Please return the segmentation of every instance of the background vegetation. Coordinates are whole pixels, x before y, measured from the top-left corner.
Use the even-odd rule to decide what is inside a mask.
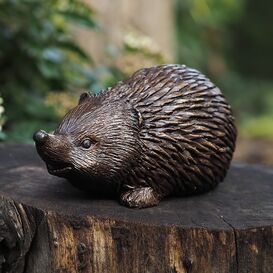
[[[84,52],[73,37],[74,25],[98,32],[103,31],[97,22],[99,14],[79,0],[0,0],[0,140],[19,141],[31,141],[32,132],[40,128],[51,130],[68,109],[73,107],[81,90],[85,89],[97,92],[125,77],[139,67],[167,62],[159,48],[155,46],[150,38],[136,31],[132,31],[125,35],[121,46],[108,45],[108,56],[112,61],[106,64],[94,64],[90,56]],[[260,3],[252,0],[173,0],[173,9],[175,56],[175,63],[183,63],[199,69],[208,75],[225,93],[233,107],[236,115],[241,137],[269,140],[273,139],[273,33],[272,1],[264,0]]]
[[[13,138],[25,139],[29,138],[29,132],[42,122],[48,127],[56,121],[56,115],[43,100],[49,91],[58,92],[64,90],[68,91],[82,87],[87,86],[89,81],[88,74],[88,66],[90,61],[87,56],[73,40],[71,34],[69,27],[69,23],[73,22],[92,29],[96,26],[93,19],[94,14],[91,9],[75,0],[49,0],[45,1],[33,0],[1,0],[0,5],[0,69],[1,73],[0,80],[0,90],[4,100],[6,121],[5,132]]]

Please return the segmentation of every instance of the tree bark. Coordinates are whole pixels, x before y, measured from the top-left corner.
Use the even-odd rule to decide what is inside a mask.
[[[265,167],[235,163],[231,168],[226,179],[213,191],[202,195],[185,198],[170,198],[160,203],[157,207],[140,210],[124,208],[114,199],[92,197],[75,189],[63,179],[50,176],[36,154],[34,147],[27,145],[0,145],[0,272],[33,273],[70,273],[89,272],[102,273],[106,272],[155,273],[228,273],[248,272],[266,273],[273,272],[273,170]]]

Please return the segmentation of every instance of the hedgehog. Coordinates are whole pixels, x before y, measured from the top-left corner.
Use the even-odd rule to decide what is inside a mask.
[[[33,136],[38,154],[45,162],[49,173],[53,175],[66,178],[70,183],[79,189],[97,194],[112,193],[119,198],[121,204],[129,207],[140,208],[155,206],[164,198],[168,196],[183,196],[199,194],[215,188],[217,184],[223,180],[228,170],[235,147],[236,135],[236,129],[231,108],[220,90],[208,78],[198,71],[184,65],[168,64],[138,70],[127,79],[119,82],[113,87],[105,89],[96,95],[92,95],[88,92],[81,94],[78,105],[66,114],[56,130],[52,133],[48,133],[42,130],[37,131]]]

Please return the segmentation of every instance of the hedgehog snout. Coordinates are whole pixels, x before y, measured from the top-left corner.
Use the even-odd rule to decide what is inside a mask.
[[[36,144],[41,144],[45,142],[48,137],[48,133],[47,133],[43,130],[40,130],[36,131],[33,135],[33,140],[34,140]]]
[[[37,151],[40,156],[45,162],[51,166],[59,167],[66,166],[69,162],[70,164],[68,155],[69,147],[65,138],[58,135],[51,134],[46,132],[42,130],[39,130],[33,134],[33,137]]]

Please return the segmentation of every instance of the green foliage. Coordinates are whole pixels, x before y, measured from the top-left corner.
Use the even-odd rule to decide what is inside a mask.
[[[177,0],[175,8],[175,18],[177,42],[177,57],[179,61],[194,67],[197,67],[207,73],[211,72],[210,67],[211,58],[222,53],[229,41],[229,37],[227,31],[227,24],[233,21],[240,12],[241,5],[241,1],[231,0]]]
[[[273,133],[273,125],[272,127],[273,121],[273,116],[263,115],[264,116],[254,117],[243,122],[240,129],[241,136],[243,136],[246,138],[252,137],[259,138],[265,138],[272,139]]]
[[[76,23],[82,26],[90,28],[97,27],[94,18],[94,12],[80,1],[74,0],[49,0],[45,1],[35,0],[0,0],[0,69],[1,73],[0,84],[0,89],[6,105],[6,114],[8,118],[7,125],[8,128],[16,126],[16,123],[26,120],[36,120],[40,119],[50,122],[55,121],[56,115],[43,104],[43,98],[48,91],[70,90],[86,86],[90,83],[85,76],[90,60],[85,53],[73,40],[70,29],[70,23]]]
[[[219,85],[226,95],[231,102],[237,118],[241,121],[245,122],[244,121],[264,115],[273,116],[273,96],[272,98],[273,90],[273,82],[255,79],[246,79],[234,72],[227,71],[224,75],[217,80]]]
[[[234,69],[246,77],[251,77],[268,80],[272,80],[273,63],[272,62],[273,54],[272,50],[273,46],[273,15],[272,17],[273,3],[271,0],[263,0],[260,4],[255,0],[246,0],[244,6],[237,18],[229,24],[230,34],[230,54],[233,54],[233,58],[230,60]]]

